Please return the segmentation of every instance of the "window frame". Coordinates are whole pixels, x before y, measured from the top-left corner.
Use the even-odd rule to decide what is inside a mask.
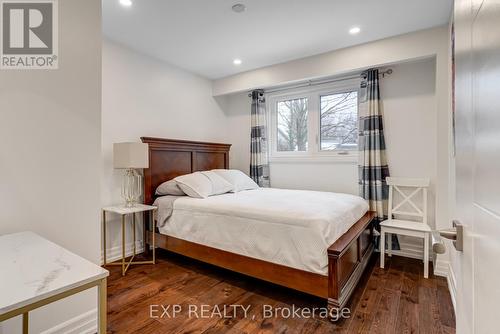
[[[333,161],[358,162],[358,150],[321,150],[320,139],[321,134],[320,101],[322,96],[357,91],[358,103],[358,121],[359,119],[360,83],[358,78],[349,79],[306,87],[292,88],[275,92],[266,93],[266,104],[268,128],[269,146],[269,158],[271,162],[329,162]],[[307,98],[308,112],[307,136],[308,140],[306,151],[278,151],[277,132],[278,119],[277,106],[278,102],[286,100],[298,99],[299,98]]]

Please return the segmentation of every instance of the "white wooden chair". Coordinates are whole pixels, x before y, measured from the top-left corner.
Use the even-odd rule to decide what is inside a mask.
[[[392,254],[392,234],[410,236],[422,238],[424,242],[424,277],[428,279],[429,247],[429,240],[431,229],[427,223],[427,189],[430,183],[429,179],[402,178],[396,177],[387,177],[386,181],[389,186],[388,215],[388,219],[380,223],[381,228],[380,243],[380,267],[384,269],[385,247],[386,234],[389,241],[387,252],[389,258]],[[397,191],[401,200],[396,206],[394,199]],[[420,193],[422,197],[421,203],[416,202]],[[393,215],[398,217],[409,219],[394,219]],[[409,220],[411,217],[419,220]]]

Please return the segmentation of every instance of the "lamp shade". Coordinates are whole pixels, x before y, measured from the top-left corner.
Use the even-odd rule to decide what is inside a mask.
[[[144,143],[132,142],[126,142],[122,143],[113,143],[113,164],[115,169],[134,169],[147,168],[149,167],[148,150],[148,144]]]

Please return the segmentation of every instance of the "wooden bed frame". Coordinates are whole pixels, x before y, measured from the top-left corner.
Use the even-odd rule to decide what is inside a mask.
[[[328,299],[328,307],[330,311],[340,309],[344,307],[361,277],[373,252],[372,223],[374,216],[374,212],[368,212],[355,223],[350,229],[328,248],[328,276],[313,273],[233,253],[164,235],[155,231],[156,246],[195,259],[240,273],[320,297]],[[155,190],[161,183],[181,175],[203,170],[207,170],[219,168],[229,168],[229,156],[230,144],[224,144],[155,138],[147,137],[140,137],[143,142],[149,144],[149,168],[144,170],[144,188],[145,204],[152,204],[155,198]],[[153,231],[146,230],[144,234],[145,249],[148,250]]]

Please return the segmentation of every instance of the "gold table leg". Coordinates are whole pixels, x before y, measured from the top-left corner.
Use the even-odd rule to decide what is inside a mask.
[[[29,312],[44,306],[89,289],[93,288],[97,286],[99,295],[98,303],[99,309],[98,316],[99,314],[99,326],[100,328],[99,333],[105,333],[106,329],[106,302],[107,298],[106,291],[106,284],[107,280],[105,277],[96,280],[49,297],[24,306],[7,312],[7,313],[0,314],[0,323],[6,320],[22,315],[22,320],[23,334],[29,332]]]
[[[102,211],[103,231],[103,263],[104,267],[107,263],[106,256],[106,214],[105,210]]]
[[[133,216],[133,256],[137,255],[136,254],[136,214],[134,211]]]
[[[23,334],[28,334],[29,332],[29,316],[27,311],[25,314],[24,312],[22,317],[23,325]]]
[[[98,333],[101,334],[105,334],[106,332],[107,324],[106,326],[107,306],[107,280],[108,279],[104,278],[100,280],[98,287]]]
[[[122,249],[122,275],[123,277],[126,273],[131,264],[140,264],[140,262],[138,261],[134,262],[135,255],[136,251],[135,246],[136,235],[135,228],[135,213],[133,213],[133,244],[134,242],[133,249],[133,253],[130,259],[126,263],[125,258],[125,232],[124,233],[123,231]],[[124,232],[125,231],[125,218],[125,216],[122,216],[122,226]]]
[[[123,215],[121,216],[122,228],[122,276],[126,275],[125,274],[125,215]]]
[[[153,253],[152,260],[144,261],[133,261],[136,255],[137,250],[136,247],[136,213],[132,213],[133,241],[133,252],[131,257],[127,262],[126,259],[125,247],[126,235],[125,227],[126,223],[126,215],[124,214],[121,215],[122,235],[122,259],[111,263],[107,263],[105,257],[104,261],[105,265],[112,266],[122,266],[122,276],[126,276],[125,275],[130,265],[141,264],[155,264],[156,260],[155,233],[156,226],[153,214],[155,210],[150,210],[150,219],[152,220],[153,232],[152,239]],[[105,221],[105,216],[103,211],[103,221]],[[105,252],[104,255],[106,258],[106,254]]]
[[[153,254],[153,258],[152,263],[155,264],[155,248],[156,250],[155,243],[155,238],[156,226],[154,216],[154,211],[156,210],[152,210],[150,213],[150,215],[152,222],[152,227],[153,231],[152,238]]]

